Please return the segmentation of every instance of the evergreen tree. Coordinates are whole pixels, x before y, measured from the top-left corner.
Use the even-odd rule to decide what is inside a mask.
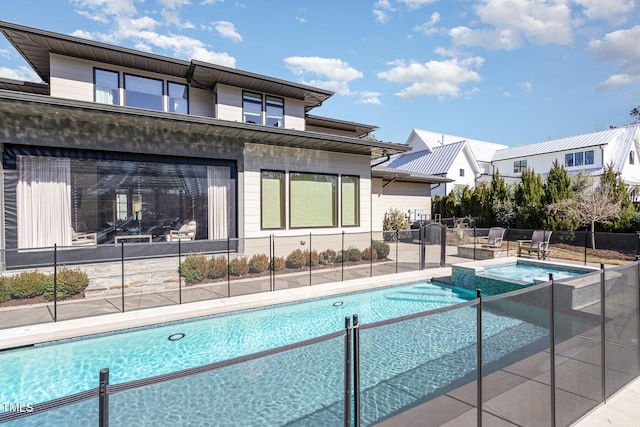
[[[622,180],[619,173],[615,172],[612,165],[607,165],[604,172],[600,177],[599,186],[607,188],[608,192],[614,201],[619,202],[621,211],[619,217],[604,225],[603,229],[610,231],[624,232],[629,231],[636,231],[631,229],[631,225],[636,211],[626,185]]]
[[[572,184],[564,166],[555,160],[550,170],[544,186],[546,204],[551,205],[562,200],[571,199],[575,197],[575,195],[571,188]],[[573,221],[556,214],[548,213],[543,222],[544,229],[559,230],[566,230],[573,231],[578,225],[577,221]]]
[[[460,204],[460,216],[465,216],[469,215],[470,216],[475,217],[473,210],[473,202],[472,198],[473,194],[471,190],[468,186],[464,186],[464,187],[461,193],[460,201],[459,206]]]
[[[445,203],[445,208],[446,214],[444,217],[450,218],[453,217],[458,216],[457,213],[457,206],[456,195],[454,191],[452,190],[448,195],[446,198]]]
[[[515,223],[517,227],[524,228],[531,228],[536,229],[541,227],[543,216],[543,206],[545,199],[544,184],[541,176],[532,169],[526,168],[521,175],[521,182],[515,187],[515,211],[517,214]]]

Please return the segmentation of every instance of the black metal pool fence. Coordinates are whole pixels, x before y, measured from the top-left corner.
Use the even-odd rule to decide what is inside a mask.
[[[506,229],[500,248],[486,248],[482,238],[488,235],[490,229],[472,228],[449,228],[431,224],[418,229],[358,233],[314,234],[219,240],[136,243],[122,239],[118,245],[96,245],[84,247],[59,247],[23,249],[8,249],[0,252],[5,262],[4,278],[33,270],[52,275],[53,288],[47,299],[25,300],[23,295],[9,296],[10,301],[0,306],[0,329],[185,303],[336,282],[449,266],[453,264],[483,259],[488,256],[503,257],[517,255],[519,241],[531,238],[533,230]],[[548,258],[554,261],[566,261],[595,266],[601,262],[616,264],[632,262],[640,252],[640,234],[573,232],[552,231]],[[216,277],[204,274],[202,282],[195,282],[184,268],[186,258],[200,254],[208,261],[222,257],[223,271]],[[89,287],[75,297],[59,293],[61,270],[78,269],[87,275]],[[253,272],[251,262],[253,256],[262,258],[262,271]]]
[[[623,266],[598,270],[578,278],[555,280],[508,293],[484,298],[479,291],[476,298],[461,304],[370,324],[359,323],[357,315],[345,318],[345,328],[328,335],[266,351],[156,377],[118,384],[108,382],[108,368],[96,373],[96,388],[45,403],[25,403],[28,410],[20,411],[16,401],[0,414],[0,421],[12,425],[188,425],[339,425],[350,426],[389,425],[418,426],[495,424],[567,426],[576,421],[640,375],[640,263],[636,261]],[[588,289],[593,299],[589,305],[577,306],[570,289]]]

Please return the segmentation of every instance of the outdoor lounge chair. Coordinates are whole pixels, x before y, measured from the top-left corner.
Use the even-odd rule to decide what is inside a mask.
[[[170,230],[168,235],[166,235],[166,239],[168,242],[182,240],[195,240],[196,231],[197,225],[196,221],[191,221],[188,223],[183,225],[177,230]]]
[[[75,246],[96,245],[98,240],[97,239],[97,233],[93,232],[86,232],[87,228],[86,223],[82,222],[78,222],[76,226],[78,229],[78,233],[72,226],[71,231],[71,245]]]
[[[531,240],[518,240],[518,256],[520,257],[524,251],[531,255],[532,252],[536,253],[538,259],[542,259],[543,260],[548,259],[549,252],[549,242],[552,231],[542,230],[534,230]]]
[[[480,244],[484,247],[498,248],[501,247],[504,236],[506,229],[499,227],[491,227],[487,236],[476,237],[476,243]]]

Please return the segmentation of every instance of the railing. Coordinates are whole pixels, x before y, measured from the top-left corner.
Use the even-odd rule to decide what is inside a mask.
[[[34,425],[167,425],[183,422],[195,425],[407,425],[470,425],[495,424],[568,426],[640,375],[640,263],[636,261],[624,266],[604,269],[569,280],[555,280],[509,293],[487,297],[479,295],[466,303],[371,324],[360,324],[356,315],[345,320],[345,330],[295,344],[170,374],[122,384],[109,384],[104,370],[97,388],[61,399],[29,406],[29,411],[8,410],[0,414],[0,422],[27,421]],[[577,305],[576,290],[589,292],[592,299],[588,305]]]
[[[91,247],[60,247],[14,250],[0,252],[8,267],[0,281],[0,329],[185,303],[333,282],[337,282],[445,266],[493,257],[517,256],[518,240],[530,239],[534,230],[506,229],[502,244],[497,248],[484,246],[477,238],[488,234],[489,229],[471,228],[446,228],[434,224],[418,229],[389,232],[322,234],[309,234],[209,241],[187,241],[148,243],[135,243],[123,240],[117,245],[99,245]],[[569,262],[597,266],[601,263],[612,265],[632,262],[640,252],[639,234],[572,232],[552,231],[549,258],[553,261]],[[11,277],[33,271],[42,272],[40,286],[32,276],[12,290]],[[88,286],[79,286],[74,295],[69,289],[69,282],[84,280]],[[69,275],[68,270],[77,270],[87,278]],[[253,256],[262,256],[262,261],[251,263]],[[192,260],[193,255],[202,255],[200,260]],[[217,258],[219,262],[213,266],[212,258]],[[297,250],[299,257],[291,257]]]

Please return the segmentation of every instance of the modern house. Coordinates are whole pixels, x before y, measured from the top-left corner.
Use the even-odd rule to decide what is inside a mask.
[[[432,187],[431,196],[443,196],[449,194],[454,188],[467,186],[474,187],[476,182],[492,174],[491,161],[496,150],[508,147],[504,145],[417,129],[413,129],[406,142],[411,149],[409,153],[399,155],[382,165],[388,168],[397,168],[416,173],[445,178],[449,182],[443,182]]]
[[[602,174],[604,169],[610,164],[626,184],[631,192],[634,201],[640,201],[640,161],[638,157],[640,150],[640,124],[617,128],[613,128],[602,131],[497,150],[494,155],[492,163],[494,170],[499,171],[500,175],[513,180],[519,179],[523,170],[527,168],[532,169],[544,176],[548,173],[555,161],[564,166],[570,175],[581,172],[588,175],[597,176]]]
[[[43,84],[0,79],[0,145],[2,149],[2,211],[0,228],[2,248],[7,250],[6,266],[18,265],[17,255],[34,255],[32,249],[56,245],[71,248],[109,248],[128,240],[162,242],[185,239],[192,242],[315,233],[368,232],[381,229],[373,204],[381,198],[371,196],[374,185],[379,195],[383,174],[372,180],[371,160],[407,152],[409,146],[363,138],[377,127],[308,114],[333,95],[331,91],[195,60],[185,61],[0,21],[0,30],[41,78]],[[412,177],[414,181],[439,181],[433,177]],[[422,196],[429,199],[428,185]],[[85,254],[92,251],[65,251]]]

